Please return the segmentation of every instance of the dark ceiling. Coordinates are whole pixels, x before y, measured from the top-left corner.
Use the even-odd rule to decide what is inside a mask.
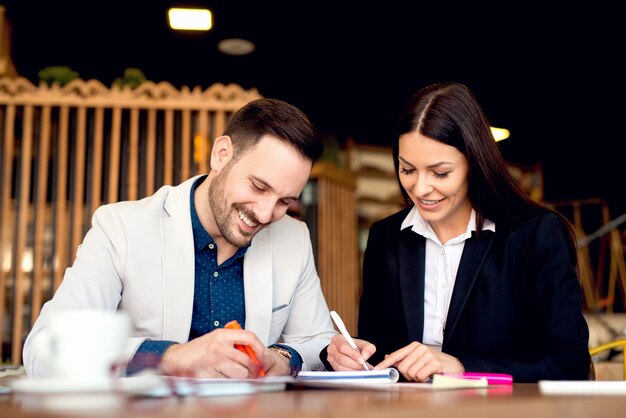
[[[626,139],[619,128],[624,122],[624,56],[625,25],[618,19],[622,14],[597,2],[578,7],[569,3],[547,7],[548,2],[500,2],[498,6],[481,7],[474,2],[414,1],[358,2],[332,1],[253,1],[227,0],[184,2],[158,0],[58,1],[0,0],[13,27],[13,58],[19,74],[36,83],[38,70],[49,65],[66,65],[78,72],[83,79],[96,78],[108,85],[128,67],[139,67],[151,81],[206,88],[215,82],[236,83],[245,88],[257,88],[263,96],[288,100],[308,113],[324,137],[335,139],[342,145],[349,136],[359,143],[390,144],[389,131],[399,108],[410,92],[435,81],[454,80],[467,84],[479,98],[492,125],[509,128],[512,136],[499,144],[510,163],[543,164],[546,199],[555,200],[602,197],[610,201],[616,216],[626,210],[624,154],[615,148]],[[168,6],[208,6],[214,13],[214,29],[205,33],[180,33],[168,29],[166,11]],[[243,37],[256,43],[256,50],[248,56],[227,56],[217,52],[216,43],[228,37]]]

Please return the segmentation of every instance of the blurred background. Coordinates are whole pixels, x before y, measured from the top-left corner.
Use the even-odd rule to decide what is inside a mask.
[[[3,0],[12,28],[12,56],[18,74],[36,83],[38,71],[47,66],[68,66],[86,80],[96,78],[108,86],[129,67],[139,68],[149,81],[167,81],[179,88],[183,85],[207,87],[216,82],[238,84],[247,89],[256,87],[261,95],[288,100],[306,111],[328,142],[337,142],[342,148],[348,138],[364,144],[390,144],[389,132],[398,110],[410,93],[432,82],[454,80],[467,84],[475,93],[493,126],[510,129],[511,137],[500,144],[508,161],[528,165],[542,163],[545,200],[552,201],[600,197],[608,201],[615,216],[626,212],[626,198],[623,192],[622,123],[624,110],[624,49],[625,29],[615,5],[603,2],[575,5],[571,2],[508,2],[484,5],[480,2],[416,1],[357,2],[353,1],[249,1],[241,0],[189,1],[157,0],[57,1]],[[174,31],[168,27],[167,8],[175,6],[207,7],[213,11],[213,28],[206,32]],[[226,55],[218,50],[218,42],[230,38],[242,38],[253,42],[255,51],[243,56]]]

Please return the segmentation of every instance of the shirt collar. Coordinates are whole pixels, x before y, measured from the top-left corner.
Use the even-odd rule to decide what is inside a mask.
[[[423,219],[416,206],[413,206],[402,223],[401,230],[411,227],[412,231],[427,238],[431,239],[439,243],[439,241],[429,222]],[[476,231],[476,213],[474,209],[472,209],[469,221],[465,232],[449,241],[451,243],[463,241],[471,237],[472,232]],[[495,233],[495,223],[488,219],[485,219],[483,225],[483,230],[489,230]]]

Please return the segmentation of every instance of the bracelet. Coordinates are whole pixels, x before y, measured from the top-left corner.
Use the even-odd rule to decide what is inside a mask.
[[[284,348],[276,346],[272,346],[268,348],[283,356],[289,360],[290,362],[291,358],[291,352],[288,350]]]

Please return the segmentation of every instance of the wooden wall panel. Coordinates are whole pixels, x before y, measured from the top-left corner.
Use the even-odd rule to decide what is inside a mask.
[[[192,163],[191,156],[192,139],[191,130],[191,113],[189,109],[183,109],[182,112],[181,144],[181,170],[180,174],[182,179],[185,179],[191,177],[192,168],[191,161]]]
[[[2,189],[0,195],[1,202],[0,210],[0,303],[3,307],[0,310],[0,325],[5,323],[6,310],[10,304],[8,298],[7,292],[8,284],[8,277],[14,264],[14,251],[11,240],[14,219],[13,218],[15,212],[12,206],[12,200],[11,191],[12,187],[13,159],[15,154],[14,143],[14,132],[16,113],[15,105],[9,104],[3,109],[4,118],[3,123],[4,127],[3,136],[2,172],[1,185]],[[0,335],[3,341],[6,339],[3,332]]]
[[[100,106],[95,108],[94,120],[93,139],[92,163],[91,186],[91,200],[88,218],[90,220],[95,210],[100,206],[102,197],[103,167],[104,133],[104,108]]]
[[[67,192],[68,164],[69,156],[68,158],[69,147],[68,143],[69,117],[69,106],[61,106],[59,114],[59,127],[58,134],[59,140],[55,159],[56,163],[56,198],[53,203],[55,212],[55,218],[54,225],[55,231],[54,235],[55,239],[55,258],[54,262],[55,266],[53,289],[56,290],[60,284],[64,273],[64,269],[58,266],[68,266],[67,256],[68,252],[67,243],[70,243],[67,231],[68,219],[67,203],[68,199]]]
[[[198,171],[204,173],[208,173],[210,168],[209,159],[209,141],[208,137],[209,129],[209,113],[204,110],[198,111],[198,125],[196,134],[197,140],[197,145],[199,148],[197,153],[198,157],[198,164],[199,168]]]
[[[71,217],[71,244],[70,257],[75,253],[82,240],[84,235],[83,227],[84,221],[85,203],[84,198],[85,178],[86,156],[86,119],[87,115],[85,106],[82,106],[77,109],[77,113],[76,117],[77,121],[76,126],[74,151],[74,174],[72,179],[70,179],[71,187],[73,191],[71,199],[72,208]]]
[[[167,109],[165,112],[165,136],[164,153],[163,176],[163,183],[167,185],[173,185],[174,183],[174,133],[174,115],[173,110]]]
[[[39,314],[40,308],[43,302],[44,282],[44,276],[46,273],[44,269],[44,256],[47,250],[45,239],[45,228],[50,222],[49,212],[47,208],[48,172],[50,156],[50,140],[51,134],[50,130],[51,114],[51,110],[50,106],[44,106],[41,111],[41,124],[37,154],[38,160],[35,201],[35,217],[34,221],[35,225],[33,245],[33,282],[31,296],[31,318],[30,325],[32,325]]]
[[[145,155],[145,159],[146,163],[145,168],[145,194],[150,195],[155,192],[156,156],[156,144],[157,138],[156,133],[157,113],[156,109],[148,109],[147,130],[146,146]]]
[[[136,200],[139,195],[139,117],[139,108],[133,108],[130,112],[130,135],[129,151],[128,176],[127,181],[128,193],[127,200]]]
[[[22,333],[24,329],[23,325],[25,294],[28,278],[23,268],[27,241],[27,228],[31,220],[32,213],[29,203],[31,188],[32,148],[33,142],[33,105],[26,105],[23,110],[23,122],[19,177],[19,195],[15,259],[15,277],[13,289],[13,312],[12,358],[16,363],[21,361]]]
[[[108,182],[108,193],[107,202],[110,203],[118,201],[118,197],[120,193],[119,188],[119,174],[121,162],[120,163],[121,143],[122,115],[122,109],[118,106],[114,106],[113,109],[112,122],[110,139],[109,169],[107,174]]]

